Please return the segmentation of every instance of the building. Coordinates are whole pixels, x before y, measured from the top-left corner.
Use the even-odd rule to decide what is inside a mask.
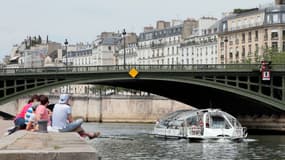
[[[183,25],[179,25],[177,26],[170,27],[162,29],[158,28],[157,28],[151,31],[140,33],[138,40],[138,64],[179,64],[179,50],[181,38],[183,27]]]
[[[94,44],[93,53],[94,58],[95,62],[95,65],[114,65],[118,64],[118,61],[116,57],[119,51],[121,42],[122,41],[121,34],[112,32],[104,32],[92,43]]]
[[[92,50],[90,47],[89,49],[85,49],[74,51],[68,51],[68,59],[67,57],[68,61],[68,65],[69,64],[73,66],[93,66],[95,65],[94,60],[94,58],[92,54]],[[63,59],[64,63],[66,63],[65,60],[66,59]]]
[[[125,49],[124,47],[124,43],[122,40],[121,43],[119,53],[117,56],[118,63],[119,65],[123,65],[124,63],[124,57],[125,59],[125,64],[137,64],[138,60],[137,48],[138,42],[138,38],[136,34],[137,33],[127,33],[127,35],[125,37]],[[124,54],[125,51],[125,56]]]
[[[265,57],[264,56],[268,54],[268,50],[285,51],[285,6],[279,4],[284,4],[284,1],[276,0],[276,4],[271,6],[262,6],[258,8],[248,9],[237,9],[232,13],[228,16],[224,17],[221,21],[220,28],[220,32],[218,40],[218,52],[219,54],[218,63],[226,64],[231,63],[253,63],[258,62]]]
[[[217,46],[218,32],[219,22],[216,18],[208,17],[201,17],[197,22],[198,25],[194,28],[194,26],[192,32],[188,37],[185,37],[181,43],[181,52],[180,56],[182,65],[183,64],[217,64],[217,57],[218,55],[217,50]]]

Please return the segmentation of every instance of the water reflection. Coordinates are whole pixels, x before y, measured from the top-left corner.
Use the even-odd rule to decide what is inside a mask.
[[[259,136],[251,137],[244,142],[238,143],[222,141],[218,142],[189,143],[186,139],[176,140],[165,140],[156,138],[148,134],[152,131],[154,125],[136,124],[85,124],[84,127],[89,131],[100,130],[102,133],[103,137],[95,140],[91,142],[103,159],[156,159],[168,160],[169,159],[177,160],[184,159],[208,159],[212,160],[249,159],[285,159],[285,136]]]

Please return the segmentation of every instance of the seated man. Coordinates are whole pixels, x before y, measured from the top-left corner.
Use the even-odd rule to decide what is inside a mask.
[[[59,130],[59,132],[70,132],[75,131],[79,133],[82,137],[88,136],[90,139],[98,137],[100,134],[99,132],[93,133],[86,133],[81,127],[83,120],[81,119],[74,121],[73,120],[71,113],[70,100],[71,102],[70,96],[66,94],[61,94],[63,95],[60,95],[59,103],[54,106],[52,118],[52,127]]]

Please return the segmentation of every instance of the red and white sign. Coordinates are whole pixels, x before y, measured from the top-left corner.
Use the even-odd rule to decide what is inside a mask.
[[[265,81],[270,81],[271,77],[270,79],[270,71],[262,71],[262,80]]]

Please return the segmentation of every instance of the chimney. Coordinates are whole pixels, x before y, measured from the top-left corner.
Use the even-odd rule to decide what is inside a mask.
[[[144,32],[149,32],[154,30],[155,29],[151,26],[145,26],[144,28]]]
[[[285,0],[275,0],[275,4],[278,5],[285,5]]]

